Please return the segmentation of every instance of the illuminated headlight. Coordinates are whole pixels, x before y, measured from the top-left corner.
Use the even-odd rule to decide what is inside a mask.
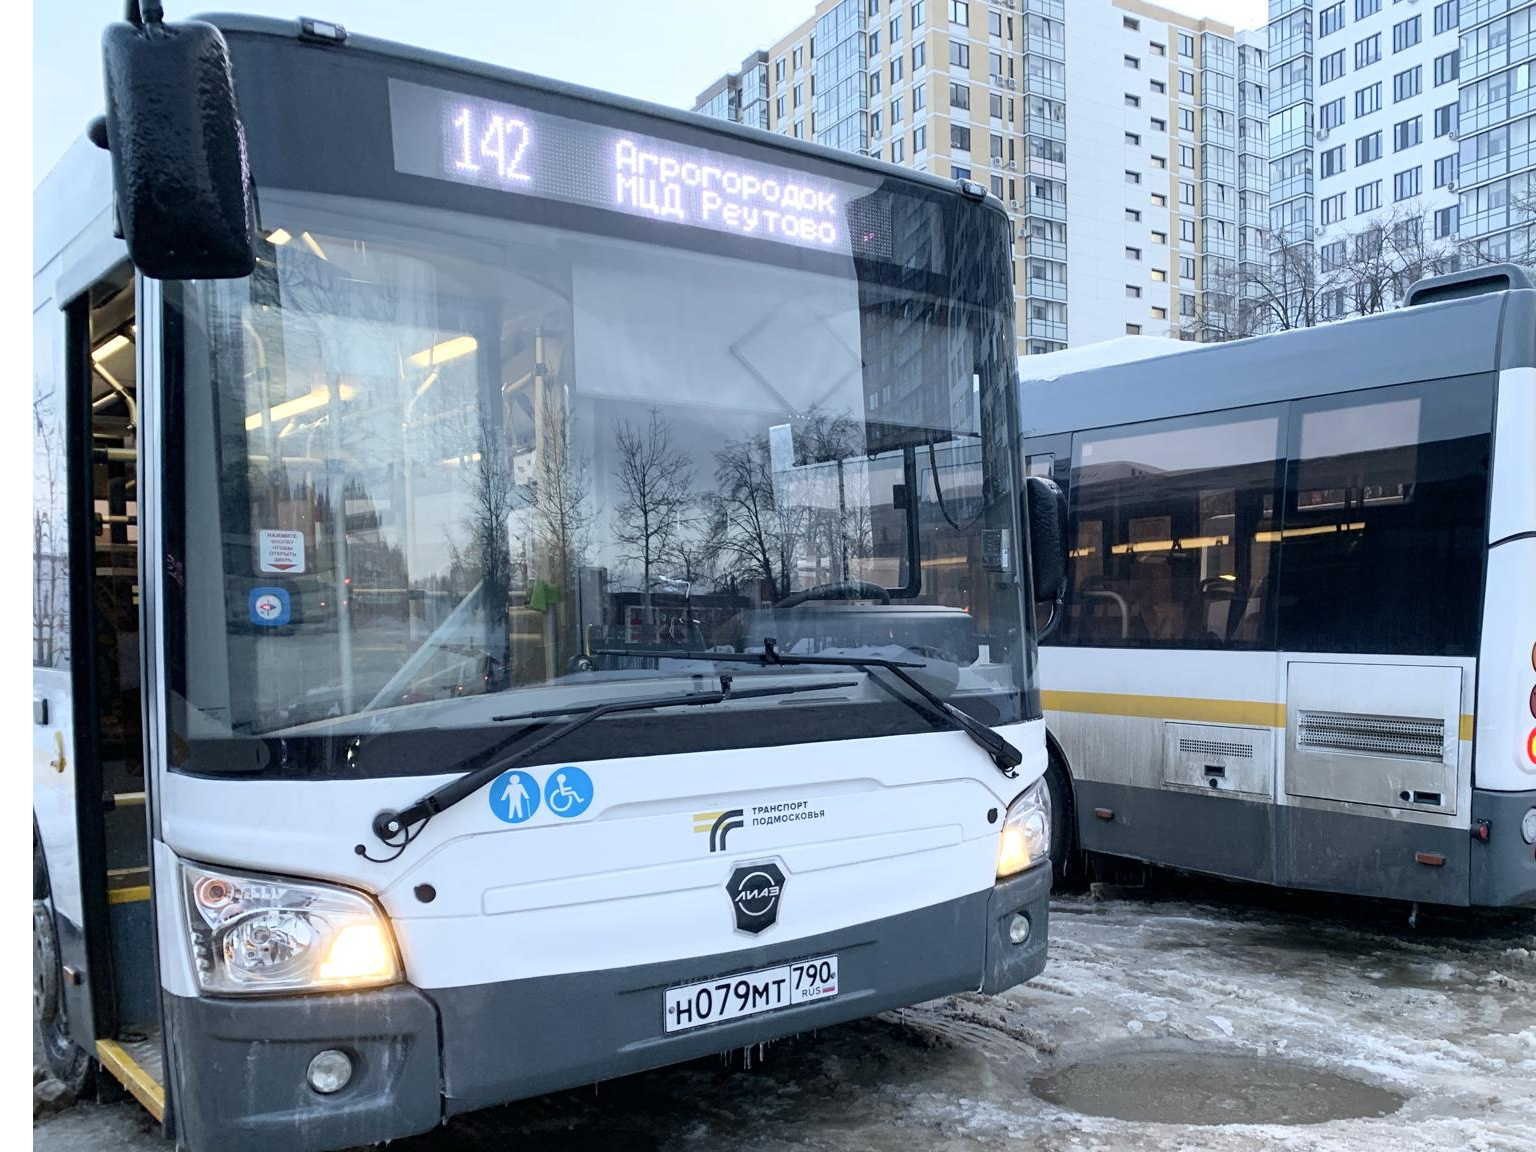
[[[1001,832],[996,875],[1000,878],[1015,874],[1049,859],[1051,847],[1051,808],[1048,788],[1042,779],[1016,799],[1009,807]]]
[[[1536,845],[1536,808],[1531,808],[1524,816],[1521,823],[1521,830],[1524,841],[1529,845]]]
[[[246,994],[360,987],[392,983],[401,977],[392,937],[382,914],[372,900],[356,892],[329,885],[200,868],[184,863],[182,867],[187,923],[194,962],[201,988],[210,993]]]

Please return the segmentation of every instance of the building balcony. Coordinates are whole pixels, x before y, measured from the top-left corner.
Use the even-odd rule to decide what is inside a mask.
[[[1308,29],[1300,34],[1295,34],[1271,41],[1269,47],[1269,65],[1273,67],[1284,63],[1299,55],[1308,54],[1314,50],[1312,30]]]
[[[1240,209],[1238,215],[1238,223],[1240,227],[1258,229],[1267,231],[1270,226],[1270,216],[1268,208],[1248,208]]]
[[[1462,0],[1459,9],[1459,29],[1464,32],[1496,16],[1518,9],[1528,3],[1530,0]]]
[[[1029,115],[1024,119],[1024,130],[1027,135],[1039,136],[1054,140],[1066,140],[1066,128],[1064,122],[1046,117]]]
[[[1063,242],[1050,240],[1035,236],[1025,236],[1023,243],[1023,251],[1026,256],[1063,262],[1067,261],[1067,245]]]
[[[1235,260],[1237,256],[1237,244],[1235,240],[1206,239],[1202,245],[1201,250],[1206,256],[1222,257]]]
[[[1314,191],[1314,178],[1312,174],[1307,173],[1271,183],[1269,193],[1271,203],[1277,203],[1303,196],[1311,196]]]
[[[1067,323],[1031,318],[1026,315],[1024,322],[1025,334],[1026,338],[1048,340],[1063,343],[1067,342]]]
[[[1026,57],[1026,68],[1024,77],[1020,84],[1024,92],[1045,97],[1054,100],[1060,101],[1065,99],[1066,94],[1064,82],[1053,80],[1042,74],[1028,72]]]
[[[1512,38],[1507,42],[1484,52],[1459,60],[1459,81],[1464,84],[1476,80],[1505,68],[1525,61],[1536,54],[1536,32],[1528,32]]]
[[[1025,35],[1025,51],[1053,60],[1064,62],[1066,57],[1064,41],[1036,35]]]
[[[1203,127],[1200,138],[1201,144],[1214,145],[1232,149],[1236,148],[1236,133],[1231,129],[1209,128]]]
[[[1025,282],[1025,295],[1030,298],[1043,299],[1053,301],[1065,302],[1067,298],[1067,287],[1064,282],[1035,278],[1028,278]]]
[[[1044,177],[1057,181],[1065,181],[1067,172],[1065,163],[1048,160],[1041,157],[1030,156],[1025,163],[1027,173]]]
[[[1067,217],[1067,208],[1064,201],[1055,201],[1031,196],[1022,201],[1025,215],[1056,221],[1065,221]]]
[[[1065,0],[1023,0],[1020,6],[1025,13],[1032,13],[1061,20],[1065,19]]]

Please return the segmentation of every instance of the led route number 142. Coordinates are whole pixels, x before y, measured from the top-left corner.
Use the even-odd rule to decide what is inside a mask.
[[[501,179],[522,182],[529,182],[532,176],[521,167],[530,142],[529,128],[524,121],[494,113],[483,133],[479,133],[478,156],[479,160],[494,161],[494,172]],[[459,132],[460,152],[455,161],[455,169],[465,173],[477,173],[483,168],[476,155],[472,109],[462,106],[452,122]]]

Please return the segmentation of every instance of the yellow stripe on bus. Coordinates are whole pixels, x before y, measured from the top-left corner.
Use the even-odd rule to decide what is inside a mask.
[[[1285,705],[1275,702],[1045,690],[1041,692],[1043,708],[1052,711],[1263,727],[1285,728],[1287,719]],[[1459,716],[1459,740],[1470,741],[1474,737],[1475,718],[1471,713]]]
[[[163,1122],[165,1106],[164,1088],[114,1040],[98,1040],[96,1046],[99,1060],[157,1120]]]
[[[110,904],[119,904],[150,901],[151,890],[148,885],[108,889],[108,899]]]

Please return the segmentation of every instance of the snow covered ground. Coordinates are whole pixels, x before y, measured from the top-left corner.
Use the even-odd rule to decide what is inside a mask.
[[[1411,928],[1405,908],[1186,881],[1163,881],[1156,892],[1112,890],[1054,901],[1050,963],[1044,976],[998,999],[964,996],[771,1046],[764,1052],[696,1063],[462,1118],[432,1135],[391,1145],[398,1152],[637,1150],[951,1150],[1021,1147],[1066,1152],[1119,1149],[1399,1152],[1406,1148],[1523,1152],[1536,1148],[1536,915],[1424,912]],[[133,1106],[81,1106],[37,1127],[34,1149],[128,1152],[161,1148]],[[1087,1117],[1067,1104],[1126,1118]]]

